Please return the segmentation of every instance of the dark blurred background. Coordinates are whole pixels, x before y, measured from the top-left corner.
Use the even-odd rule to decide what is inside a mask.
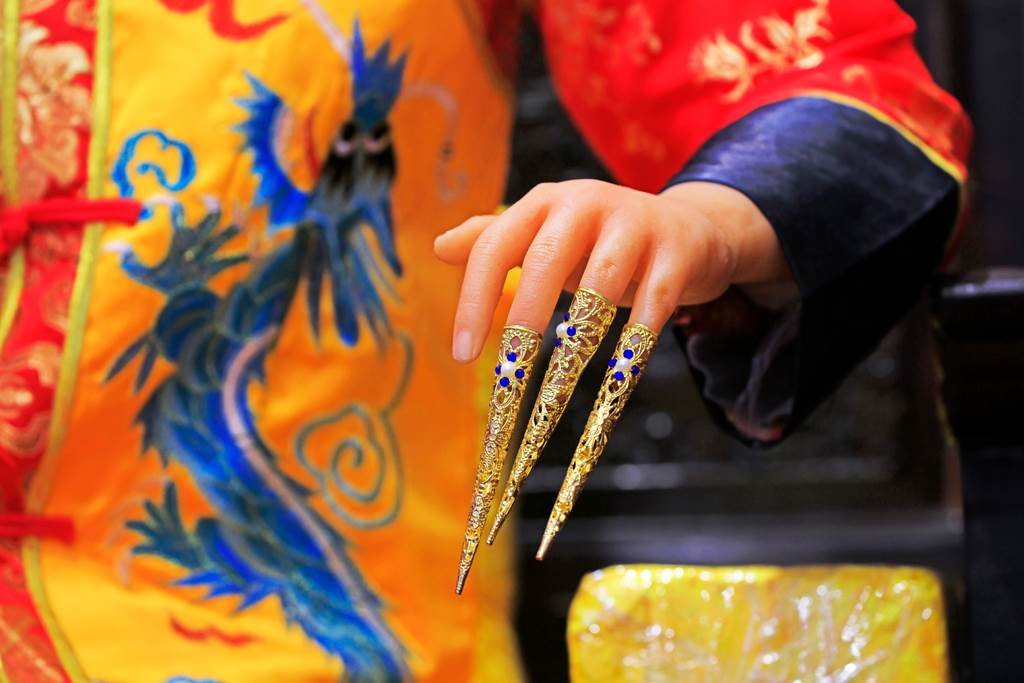
[[[521,583],[518,619],[520,642],[531,681],[566,681],[565,614],[582,574],[609,564],[637,562],[700,564],[906,563],[936,568],[948,586],[954,658],[963,650],[959,601],[962,590],[962,533],[957,456],[938,402],[938,364],[928,302],[923,301],[795,436],[772,451],[751,451],[719,433],[709,421],[678,346],[666,335],[642,384],[567,525],[543,564],[532,558],[590,402],[576,401],[526,487],[518,529]],[[962,100],[977,128],[972,163],[970,232],[963,248],[961,268],[1024,264],[1023,204],[1013,193],[1024,163],[1020,122],[1024,122],[1024,4],[1019,0],[905,0],[900,3],[919,23],[918,45],[937,81]],[[610,178],[565,115],[548,79],[537,31],[529,22],[523,33],[517,115],[508,198],[513,201],[538,182],[585,177]],[[594,396],[603,368],[590,367],[578,395]]]

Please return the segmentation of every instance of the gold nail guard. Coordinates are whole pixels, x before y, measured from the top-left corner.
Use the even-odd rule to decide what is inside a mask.
[[[508,326],[503,331],[495,373],[495,382],[491,397],[482,452],[479,459],[474,490],[459,567],[455,594],[461,594],[479,544],[500,480],[510,440],[515,427],[524,392],[540,347],[542,337],[538,332],[517,326]]]
[[[582,288],[576,292],[568,310],[556,330],[555,348],[548,366],[521,443],[515,459],[493,524],[486,541],[492,544],[513,506],[523,483],[530,473],[550,439],[566,409],[581,375],[607,333],[616,313],[615,305],[596,292]]]
[[[596,400],[576,449],[548,521],[536,556],[538,560],[543,559],[551,543],[562,528],[578,497],[588,477],[604,450],[611,432],[618,420],[629,398],[639,381],[657,342],[657,336],[654,331],[642,324],[632,323],[624,328]]]

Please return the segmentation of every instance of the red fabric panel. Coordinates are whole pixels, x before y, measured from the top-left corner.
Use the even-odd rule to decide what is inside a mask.
[[[957,101],[935,85],[913,46],[914,22],[891,0],[758,0],[711,2],[692,0],[540,0],[539,13],[551,70],[567,108],[606,164],[623,183],[654,192],[716,131],[762,104],[815,91],[825,91],[851,98],[881,111],[905,126],[963,173],[971,136],[969,123]]]

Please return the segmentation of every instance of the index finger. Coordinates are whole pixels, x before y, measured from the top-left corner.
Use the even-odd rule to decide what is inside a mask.
[[[470,362],[478,356],[483,345],[509,270],[522,263],[524,256],[549,209],[548,195],[541,185],[537,187],[493,221],[482,231],[470,250],[455,317],[453,336],[453,357],[459,362]]]

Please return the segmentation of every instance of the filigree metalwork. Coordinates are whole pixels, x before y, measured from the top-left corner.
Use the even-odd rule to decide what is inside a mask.
[[[459,567],[456,593],[461,594],[479,544],[500,480],[509,444],[532,368],[538,354],[542,337],[538,332],[517,326],[507,326],[503,332],[495,374],[496,378],[491,398],[482,452],[479,458],[473,495]]]
[[[568,310],[559,326],[555,349],[550,360],[523,439],[513,464],[499,508],[487,540],[491,544],[509,514],[523,484],[547,445],[569,402],[581,375],[607,333],[616,313],[615,305],[596,292],[581,288],[576,293]]]
[[[588,477],[604,450],[611,432],[619,419],[649,360],[657,341],[657,334],[645,325],[633,323],[624,328],[617,345],[615,355],[611,360],[597,398],[576,449],[548,521],[536,559],[542,559],[570,513]]]

